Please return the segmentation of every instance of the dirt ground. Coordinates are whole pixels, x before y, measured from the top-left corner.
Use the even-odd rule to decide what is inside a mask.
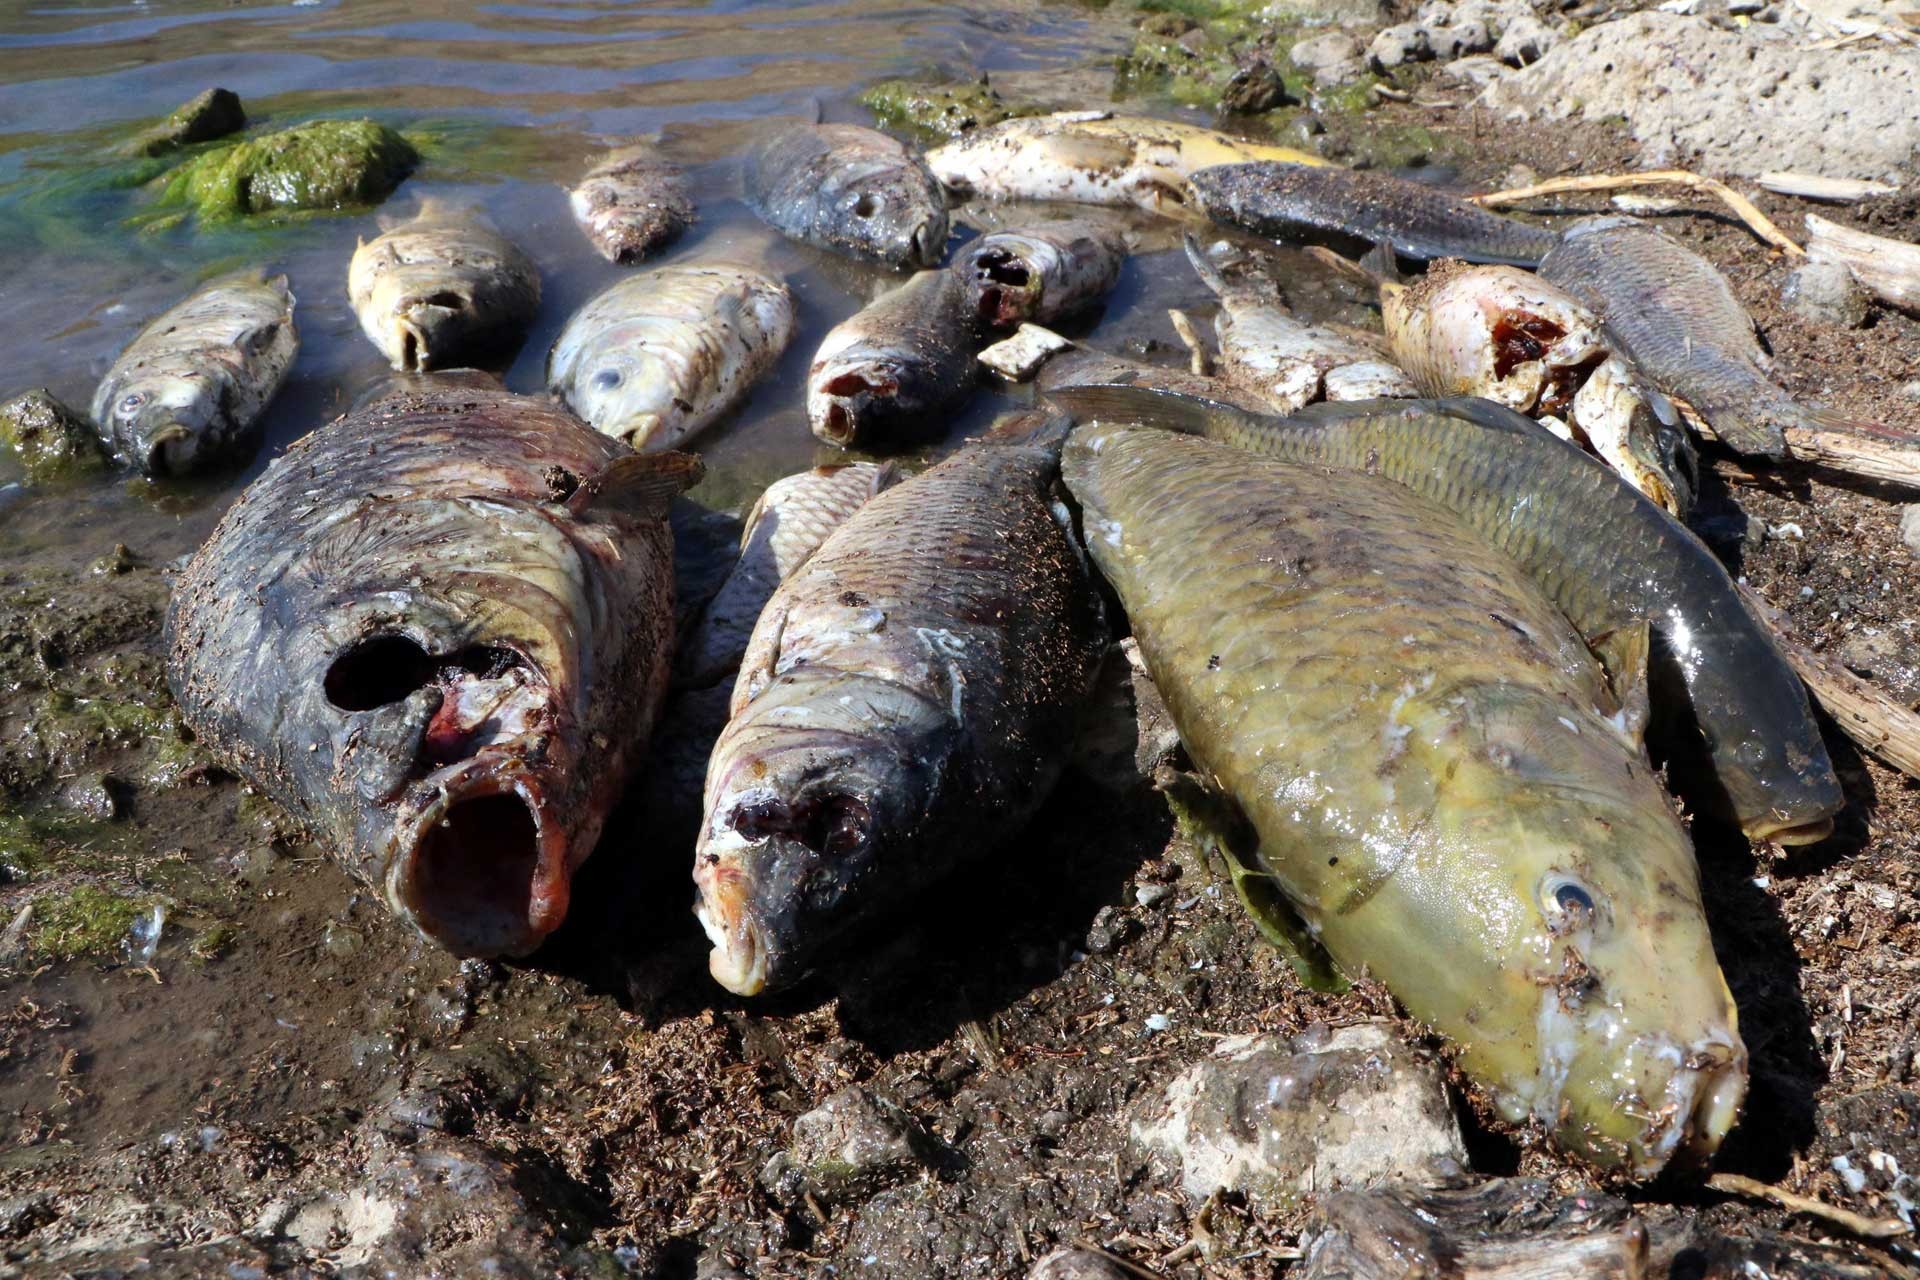
[[[0,931],[26,909],[69,916],[69,950],[0,945],[9,972],[0,995],[0,1275],[480,1274],[487,1257],[502,1275],[1018,1276],[1054,1244],[1089,1240],[1166,1277],[1269,1277],[1290,1265],[1308,1209],[1257,1219],[1231,1200],[1205,1214],[1128,1143],[1128,1112],[1224,1036],[1398,1016],[1377,985],[1330,997],[1304,990],[1187,843],[1144,781],[1120,792],[1071,774],[1032,829],[795,991],[749,1005],[709,982],[680,847],[640,812],[620,814],[585,872],[564,931],[529,963],[460,965],[407,934],[270,807],[200,757],[169,712],[157,667],[165,567],[135,558],[65,581],[0,581],[0,785],[18,814],[0,813]],[[1878,1218],[1920,1196],[1920,1089],[1912,1077],[1920,1017],[1920,790],[1830,734],[1850,806],[1831,840],[1783,853],[1702,820],[1694,824],[1710,922],[1753,1062],[1747,1111],[1714,1166]],[[1805,636],[1909,704],[1920,697],[1920,565],[1898,537],[1899,499],[1793,475],[1759,477],[1712,453],[1695,529]],[[1705,205],[1662,224],[1720,264],[1762,327],[1785,387],[1858,416],[1910,427],[1920,415],[1920,322],[1881,308],[1856,332],[1810,325],[1779,306],[1785,262]],[[760,1177],[799,1115],[851,1083],[894,1099],[936,1140],[919,1172],[839,1202],[777,1195]],[[1518,129],[1475,110],[1386,104],[1335,129],[1420,124],[1440,137],[1462,184],[1496,183],[1517,163],[1544,176],[1630,167],[1631,146],[1602,129]],[[1713,1229],[1831,1240],[1860,1264],[1894,1273],[1917,1262],[1907,1245],[1862,1246],[1816,1221],[1726,1197],[1682,1176],[1624,1193],[1654,1219],[1694,1213]],[[1455,1079],[1476,1172],[1537,1175],[1570,1190],[1593,1182],[1529,1132],[1496,1123],[1468,1081]],[[1905,195],[1826,214],[1891,235],[1920,240],[1920,203]],[[1808,205],[1748,190],[1791,235]],[[150,951],[135,928],[158,904],[166,916]]]

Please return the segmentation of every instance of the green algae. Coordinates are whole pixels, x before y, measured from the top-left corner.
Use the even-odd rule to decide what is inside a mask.
[[[65,483],[96,474],[107,467],[107,456],[92,426],[43,388],[22,394],[0,405],[0,442],[12,450],[29,484],[44,486]]]
[[[885,80],[870,86],[856,100],[869,109],[880,124],[929,137],[950,138],[1012,118],[1038,113],[1038,107],[1009,104],[983,79],[970,82],[934,83],[904,79]]]
[[[91,885],[81,885],[62,895],[47,895],[35,900],[33,918],[26,935],[30,951],[47,960],[105,959],[115,957],[135,920],[153,907],[153,898],[125,895]]]
[[[198,153],[167,175],[156,199],[156,208],[188,206],[204,220],[217,221],[268,213],[330,211],[364,207],[379,203],[421,163],[421,154],[412,142],[384,124],[363,120],[319,120],[213,147]]]

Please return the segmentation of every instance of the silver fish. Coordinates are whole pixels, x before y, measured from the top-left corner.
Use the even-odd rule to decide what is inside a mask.
[[[648,141],[614,150],[594,166],[570,193],[569,200],[574,217],[596,249],[610,261],[623,264],[638,261],[673,241],[694,221],[695,211],[683,172]]]
[[[348,296],[365,333],[397,371],[422,371],[485,363],[517,348],[538,306],[541,291],[538,271],[524,253],[477,215],[426,202],[414,219],[360,245],[350,261]]]

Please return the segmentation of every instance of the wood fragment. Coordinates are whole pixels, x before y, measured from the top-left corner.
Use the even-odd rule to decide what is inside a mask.
[[[1767,1200],[1791,1211],[1813,1217],[1865,1239],[1889,1239],[1908,1234],[1910,1230],[1903,1221],[1893,1218],[1870,1218],[1739,1174],[1715,1173],[1708,1178],[1708,1185],[1716,1190],[1747,1198]]]
[[[1211,361],[1206,347],[1190,317],[1179,309],[1169,309],[1168,316],[1176,333],[1190,351],[1190,372],[1196,376],[1208,376],[1211,371]]]
[[[1792,456],[1801,463],[1830,472],[1884,484],[1920,489],[1920,439],[1863,422],[1858,430],[1829,427],[1787,426],[1784,431]],[[1674,400],[1689,425],[1702,439],[1717,440],[1718,436],[1706,422],[1681,401]]]
[[[1855,203],[1866,199],[1898,193],[1899,188],[1891,184],[1864,180],[1827,177],[1783,171],[1768,171],[1755,178],[1756,184],[1768,191],[1826,203]]]
[[[1743,195],[1719,180],[1681,170],[1662,170],[1636,174],[1582,175],[1550,179],[1528,186],[1468,197],[1471,202],[1486,206],[1508,205],[1543,196],[1563,193],[1608,191],[1637,187],[1676,185],[1713,195],[1724,203],[1761,239],[1794,257],[1805,256],[1805,252]]]
[[[1815,214],[1806,214],[1809,259],[1818,262],[1833,262],[1847,267],[1869,293],[1884,303],[1907,310],[1920,310],[1920,246],[1852,229]]]
[[[1371,86],[1371,91],[1376,97],[1390,101],[1403,103],[1411,101],[1412,97],[1411,93],[1377,83]]]

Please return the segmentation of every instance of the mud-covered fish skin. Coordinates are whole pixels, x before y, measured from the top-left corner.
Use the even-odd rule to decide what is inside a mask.
[[[801,978],[824,948],[857,924],[895,907],[956,866],[989,852],[1020,827],[1049,791],[1071,746],[1079,702],[1091,684],[1107,642],[1100,606],[1057,497],[1057,434],[1026,441],[978,441],[926,472],[871,499],[782,584],[760,619],[734,691],[733,716],[710,759],[695,876],[699,917],[714,945],[710,966],[716,980],[741,995],[775,989]]]
[[[951,270],[927,270],[887,292],[827,333],[807,373],[806,406],[811,429],[820,439],[843,448],[887,449],[925,438],[940,425],[936,415],[958,402],[977,381],[976,350],[978,335],[968,283]]]
[[[1386,398],[1417,395],[1413,381],[1382,352],[1351,335],[1299,320],[1287,310],[1277,286],[1254,271],[1247,275],[1228,275],[1190,236],[1185,244],[1189,260],[1222,304],[1215,325],[1224,377],[1256,394],[1275,412],[1288,413],[1318,401]]]
[[[1824,425],[1832,416],[1799,405],[1764,374],[1766,358],[1755,335],[1753,323],[1726,280],[1711,263],[1658,230],[1629,218],[1603,217],[1576,222],[1540,264],[1541,276],[1584,302],[1600,317],[1612,345],[1658,390],[1699,414],[1731,449],[1745,455],[1779,459],[1787,456],[1786,428]]]
[[[1284,242],[1337,234],[1370,244],[1386,243],[1400,256],[1423,260],[1451,257],[1473,262],[1535,266],[1559,239],[1554,232],[1495,214],[1431,187],[1376,171],[1277,163],[1254,163],[1215,167],[1193,175],[1192,186],[1200,206],[1215,221]]]
[[[695,211],[684,172],[648,141],[614,149],[590,169],[568,196],[576,222],[602,256],[615,263],[628,264],[652,255],[679,236],[694,221]]]
[[[1360,402],[1314,406],[1284,420],[1139,387],[1083,388],[1049,394],[1075,414],[1166,426],[1290,461],[1379,473],[1450,509],[1535,581],[1589,641],[1602,644],[1645,623],[1653,634],[1650,666],[1656,710],[1675,719],[1671,735],[1682,755],[1707,759],[1712,773],[1698,801],[1735,819],[1751,838],[1790,845],[1824,839],[1845,801],[1802,684],[1768,632],[1749,612],[1724,567],[1699,539],[1596,459],[1505,407],[1481,399]]]
[[[928,152],[927,161],[940,182],[958,196],[990,200],[1055,200],[1094,204],[1136,204],[1153,212],[1176,213],[1193,205],[1194,195],[1188,179],[1196,172],[1216,165],[1262,161],[1315,165],[1326,163],[1309,153],[1241,140],[1216,131],[1170,121],[1094,110],[1011,119]]]
[[[348,296],[364,332],[396,370],[414,372],[486,363],[517,348],[538,306],[541,290],[539,272],[524,253],[477,214],[428,201],[415,218],[359,245],[349,265]]]
[[[214,279],[154,319],[124,349],[96,389],[91,416],[107,447],[149,476],[187,474],[230,459],[255,441],[261,416],[290,371],[299,345],[293,314],[295,302],[284,275],[268,279],[255,270]]]
[[[822,542],[871,498],[898,481],[901,475],[892,464],[859,463],[814,468],[775,482],[764,491],[745,518],[738,559],[680,648],[676,662],[676,682],[688,686],[706,685],[735,675],[755,624],[777,586],[811,556]]]
[[[1092,306],[1114,286],[1128,253],[1124,241],[1110,230],[1087,224],[992,232],[966,245],[951,268],[967,281],[978,323],[988,330],[1010,331],[1025,322],[1050,325]]]
[[[588,301],[568,320],[548,357],[548,388],[598,431],[621,438],[641,450],[670,448],[705,428],[735,405],[778,360],[791,338],[794,323],[792,298],[785,284],[751,267],[717,260],[689,260],[647,269],[621,278]]]
[[[671,496],[699,478],[698,460],[679,454],[635,455],[547,401],[467,385],[391,397],[334,421],[295,445],[243,494],[184,571],[167,612],[168,680],[190,726],[216,758],[294,811],[347,868],[425,934],[459,955],[524,954],[565,917],[571,873],[587,857],[645,739],[667,682],[673,639],[672,549],[665,513]]]
[[[1612,351],[1598,318],[1568,294],[1534,274],[1506,265],[1470,265],[1448,258],[1407,285],[1381,284],[1382,316],[1394,356],[1411,376],[1420,394],[1431,397],[1481,396],[1545,422],[1554,432],[1592,449],[1634,486],[1679,518],[1690,508],[1696,477],[1690,447],[1676,425],[1664,430],[1628,368]]]
[[[1080,386],[1122,386],[1172,391],[1224,403],[1256,413],[1267,411],[1264,399],[1223,380],[1193,372],[1188,368],[1146,363],[1077,344],[1049,359],[1040,369],[1034,382],[1043,394],[1051,395],[1055,390]]]
[[[773,131],[748,152],[745,170],[745,201],[764,221],[796,240],[901,270],[935,267],[944,259],[949,228],[945,196],[922,156],[892,137],[862,125],[822,123],[790,125]]]
[[[1380,978],[1414,1016],[1455,1041],[1462,1067],[1486,1086],[1506,1119],[1536,1119],[1566,1148],[1601,1166],[1649,1178],[1673,1159],[1708,1156],[1734,1121],[1746,1086],[1746,1056],[1703,915],[1693,851],[1642,749],[1631,684],[1612,684],[1550,601],[1451,513],[1383,476],[1283,463],[1166,431],[1100,424],[1075,431],[1062,467],[1084,513],[1089,550],[1125,605],[1142,653],[1200,775],[1235,801],[1259,836],[1252,869],[1271,881],[1342,970]]]

